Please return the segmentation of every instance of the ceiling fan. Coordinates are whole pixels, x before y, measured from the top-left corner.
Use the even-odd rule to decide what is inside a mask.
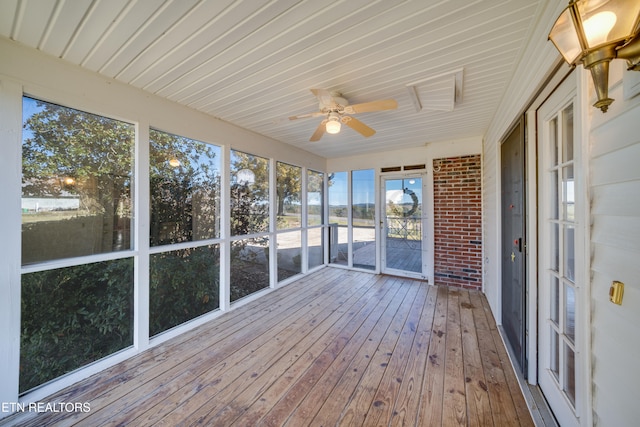
[[[392,99],[381,100],[351,105],[339,93],[332,93],[323,89],[311,89],[311,92],[315,95],[319,102],[319,107],[320,111],[289,117],[290,121],[303,118],[325,116],[311,137],[309,141],[318,141],[326,133],[335,134],[339,132],[342,124],[346,125],[363,135],[365,137],[372,136],[376,131],[350,115],[360,113],[396,109],[398,103]]]

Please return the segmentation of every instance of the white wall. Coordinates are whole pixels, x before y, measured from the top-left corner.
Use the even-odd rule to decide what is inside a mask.
[[[616,100],[605,114],[591,107],[590,151],[591,241],[591,297],[592,385],[594,424],[602,426],[625,426],[638,425],[640,418],[640,406],[637,401],[640,394],[640,370],[637,365],[640,352],[640,95],[626,100],[623,91],[623,78],[628,83],[635,81],[640,92],[640,72],[623,71],[624,61],[614,61],[610,76],[610,97]],[[609,289],[613,280],[621,281],[625,284],[623,304],[619,306],[609,302]]]
[[[477,154],[481,153],[482,147],[482,141],[480,137],[461,140],[456,140],[434,143],[429,143],[422,147],[407,149],[382,152],[365,155],[352,156],[348,157],[327,159],[327,172],[336,172],[350,170],[367,169],[374,168],[379,172],[380,168],[388,167],[420,164],[425,163],[430,173],[433,159],[459,156]]]

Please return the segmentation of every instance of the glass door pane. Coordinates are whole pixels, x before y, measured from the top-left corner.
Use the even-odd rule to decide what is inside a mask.
[[[373,169],[352,171],[352,201],[351,205],[352,213],[352,235],[353,267],[375,270],[376,264],[375,210],[375,174]]]
[[[581,328],[580,320],[580,290],[578,272],[581,265],[577,253],[580,236],[579,232],[580,208],[584,203],[577,190],[575,177],[581,176],[578,138],[573,137],[578,127],[574,126],[574,104],[570,102],[570,91],[565,84],[558,93],[566,92],[550,99],[539,110],[538,133],[542,138],[539,144],[540,181],[539,185],[540,223],[540,241],[541,249],[539,268],[540,315],[539,319],[538,378],[540,386],[561,425],[577,425],[576,415],[580,412],[580,396],[576,381],[580,364],[578,348]],[[559,101],[561,95],[566,101]]]
[[[422,274],[422,234],[423,227],[422,204],[422,178],[418,177],[412,178],[384,179],[384,189],[385,209],[383,214],[384,264],[385,269],[390,269]]]
[[[348,181],[348,177],[347,172],[337,172],[329,175],[328,183],[329,237],[329,254],[330,258],[329,262],[342,265],[348,265]]]
[[[575,321],[576,311],[575,298],[575,225],[576,221],[575,210],[574,167],[573,106],[571,105],[558,112],[556,118],[549,123],[548,131],[551,136],[549,143],[551,153],[547,167],[553,189],[546,194],[547,202],[551,209],[548,229],[552,232],[547,237],[548,247],[553,257],[547,267],[552,277],[550,298],[546,300],[548,321],[552,323],[552,331],[551,364],[550,369],[554,374],[556,385],[568,399],[575,406],[575,367],[574,346],[576,328]]]

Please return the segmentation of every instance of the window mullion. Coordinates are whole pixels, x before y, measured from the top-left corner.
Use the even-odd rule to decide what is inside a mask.
[[[270,283],[270,287],[273,288],[276,286],[278,280],[277,273],[277,203],[277,180],[276,167],[277,163],[275,159],[271,158],[269,162],[269,244],[269,261]]]
[[[0,188],[0,196],[3,204],[0,210],[0,222],[2,229],[3,243],[0,247],[0,256],[3,261],[0,268],[0,291],[3,296],[0,301],[0,340],[3,344],[0,348],[0,359],[4,361],[0,365],[0,402],[17,402],[19,390],[20,348],[12,343],[19,343],[21,330],[20,317],[20,293],[21,283],[20,276],[21,254],[21,209],[21,164],[20,159],[22,155],[20,131],[15,131],[22,128],[22,85],[13,81],[0,78],[0,98],[1,102],[0,127],[0,138],[2,142],[3,165],[0,169],[0,179],[3,184]]]
[[[309,230],[308,221],[308,169],[305,167],[301,169],[301,176],[300,185],[301,191],[300,195],[301,213],[300,223],[301,229],[301,273],[306,274],[308,270],[308,254],[309,250],[308,239],[308,228]]]
[[[221,311],[227,311],[230,307],[230,288],[231,244],[230,240],[231,228],[231,210],[230,203],[231,197],[230,193],[231,189],[230,181],[230,147],[226,145],[222,147],[221,170],[221,179],[220,224],[222,240],[220,254],[220,288],[219,303]]]
[[[150,191],[149,172],[150,168],[149,145],[149,127],[147,123],[139,122],[136,131],[135,151],[134,190],[134,247],[138,250],[135,258],[134,305],[134,346],[137,350],[142,351],[149,347],[149,252],[150,206]]]

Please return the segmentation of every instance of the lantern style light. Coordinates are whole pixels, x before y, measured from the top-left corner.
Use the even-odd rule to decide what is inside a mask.
[[[629,70],[640,71],[640,0],[570,0],[568,6],[557,19],[549,34],[549,38],[569,64],[573,66],[582,63],[585,68],[590,70],[598,99],[594,106],[606,112],[613,99],[608,97],[608,83],[609,63],[613,58],[627,59]]]

